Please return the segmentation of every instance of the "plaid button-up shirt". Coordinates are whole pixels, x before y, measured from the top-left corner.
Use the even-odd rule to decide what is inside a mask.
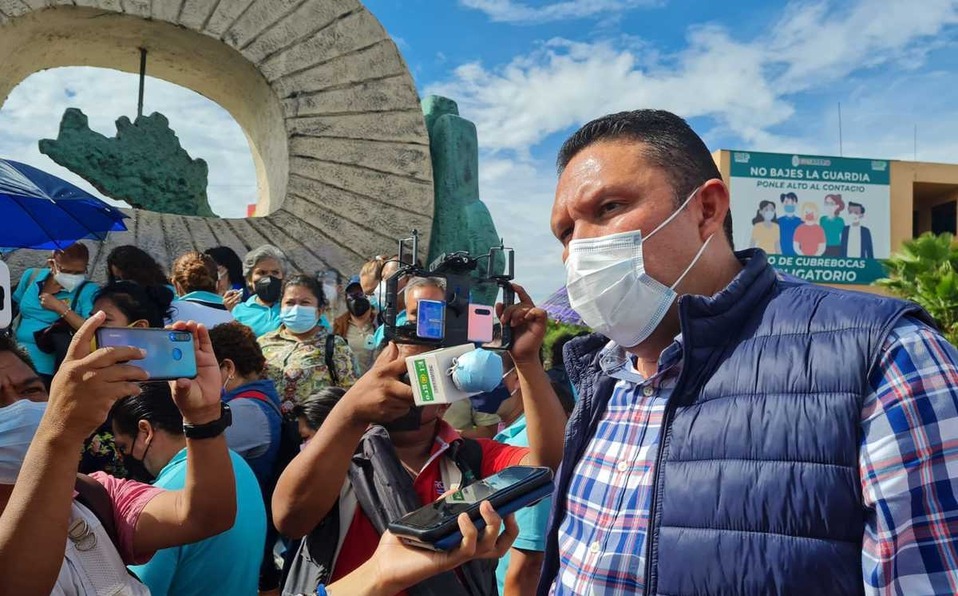
[[[864,398],[860,421],[862,440],[858,454],[866,519],[862,557],[863,586],[868,594],[958,594],[958,353],[937,332],[907,317],[894,328],[883,344],[881,358],[869,381],[871,390]],[[597,430],[579,461],[565,463],[575,467],[567,498],[567,512],[559,528],[560,569],[552,588],[552,594],[617,596],[640,593],[644,589],[647,530],[652,493],[653,473],[664,409],[681,367],[680,338],[661,355],[658,374],[643,380],[622,349],[611,343],[600,356],[603,371],[619,379]]]

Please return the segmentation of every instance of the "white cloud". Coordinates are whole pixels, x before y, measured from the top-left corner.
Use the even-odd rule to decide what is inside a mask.
[[[476,121],[484,149],[526,151],[548,136],[601,114],[640,107],[665,108],[687,117],[708,117],[749,144],[767,140],[771,128],[788,120],[795,113],[790,97],[812,88],[821,88],[859,70],[891,65],[914,68],[936,44],[935,36],[958,19],[958,3],[951,0],[928,0],[918,11],[910,0],[896,0],[880,3],[861,1],[850,9],[840,11],[828,2],[791,4],[767,34],[746,42],[734,39],[726,29],[712,24],[690,27],[685,48],[672,54],[658,54],[634,47],[634,41],[585,43],[554,39],[498,68],[488,68],[477,61],[459,66],[449,80],[429,86],[425,91],[457,98],[464,114]]]
[[[564,132],[604,113],[647,107],[668,109],[688,118],[707,118],[712,127],[699,131],[705,138],[720,137],[757,150],[837,154],[837,125],[833,101],[826,108],[808,107],[808,97],[830,96],[831,86],[852,88],[851,97],[843,98],[846,155],[911,159],[913,122],[919,122],[919,160],[954,161],[958,151],[958,122],[940,116],[951,112],[955,98],[952,73],[919,73],[930,52],[943,46],[958,18],[958,1],[928,0],[918,8],[911,0],[868,1],[851,2],[791,2],[764,33],[752,39],[736,39],[725,27],[701,23],[688,28],[685,46],[669,54],[633,37],[587,43],[554,38],[503,65],[491,67],[476,61],[456,67],[449,79],[429,86],[424,91],[456,98],[463,116],[477,122],[480,145],[480,189],[502,235],[515,246],[520,276],[539,301],[564,282],[559,246],[548,229],[555,176],[551,158],[537,162],[534,149],[556,133]],[[526,5],[508,1],[470,0],[466,3],[485,10],[495,19],[544,17]]]
[[[661,3],[657,0],[568,0],[550,3],[543,6],[534,7],[524,2],[517,2],[513,0],[460,0],[462,5],[484,12],[492,21],[525,24],[592,18],[607,18],[633,9],[652,7]]]
[[[71,67],[49,70],[34,74],[14,89],[0,110],[0,156],[29,164],[69,181],[97,196],[102,196],[79,176],[58,165],[38,150],[38,140],[56,138],[61,115],[67,107],[78,107],[88,116],[91,129],[110,137],[116,135],[115,120],[124,115],[135,118],[138,76],[106,69]],[[144,113],[160,112],[167,116],[182,145],[192,157],[205,159],[209,167],[208,197],[212,208],[220,216],[245,217],[247,203],[255,203],[257,199],[255,171],[247,140],[239,126],[226,111],[213,102],[191,91],[164,81],[148,77],[145,87]]]

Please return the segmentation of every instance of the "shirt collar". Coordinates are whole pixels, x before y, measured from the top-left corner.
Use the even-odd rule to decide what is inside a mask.
[[[221,304],[223,303],[222,297],[216,294],[206,291],[195,291],[186,294],[180,297],[179,300],[186,301],[198,301],[210,303]]]
[[[669,346],[661,352],[658,362],[658,369],[655,375],[648,380],[634,367],[634,358],[622,347],[611,340],[599,353],[599,363],[603,373],[614,378],[635,383],[642,383],[660,376],[682,360],[682,337],[680,333]]]
[[[526,418],[523,412],[512,424],[511,424],[498,432],[494,439],[499,442],[503,442],[507,439],[510,439],[518,435],[526,429]]]

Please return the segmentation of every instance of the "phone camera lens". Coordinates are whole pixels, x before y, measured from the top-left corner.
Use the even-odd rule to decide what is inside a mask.
[[[177,341],[177,333],[173,332],[171,332],[170,331],[169,336],[170,341]]]

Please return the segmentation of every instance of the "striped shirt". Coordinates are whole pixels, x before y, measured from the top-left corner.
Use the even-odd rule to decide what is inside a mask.
[[[859,460],[864,506],[867,510],[862,557],[863,586],[867,594],[958,594],[958,463],[958,352],[935,331],[907,317],[892,330],[882,347],[880,360],[869,380],[870,392],[863,398]],[[681,338],[663,352],[656,375],[644,380],[621,348],[609,343],[600,356],[602,371],[618,379],[606,410],[581,459],[575,465],[567,499],[567,512],[559,527],[560,570],[552,588],[552,594],[618,596],[639,593],[644,589],[646,538],[652,494],[653,472],[664,410],[681,368]]]

